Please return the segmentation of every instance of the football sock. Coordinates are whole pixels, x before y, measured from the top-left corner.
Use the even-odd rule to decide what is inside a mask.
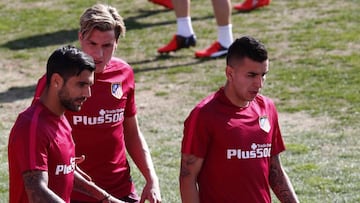
[[[194,35],[194,33],[191,21],[191,17],[189,16],[187,17],[185,17],[177,18],[177,35],[179,35],[185,37],[191,37],[189,36]]]
[[[220,44],[226,48],[227,48],[231,45],[233,41],[232,24],[229,24],[225,26],[218,26],[218,40]]]

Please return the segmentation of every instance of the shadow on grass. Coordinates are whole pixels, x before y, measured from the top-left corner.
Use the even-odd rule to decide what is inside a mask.
[[[31,86],[17,87],[11,87],[5,92],[0,92],[0,104],[3,103],[10,103],[15,101],[29,98],[33,97],[35,90],[35,85],[29,85]]]
[[[77,29],[74,29],[70,30],[60,30],[52,33],[48,33],[37,35],[31,36],[10,41],[0,46],[7,48],[11,50],[18,50],[34,48],[46,47],[47,46],[59,44],[59,45],[64,44],[72,43],[77,40],[77,34],[78,30]]]
[[[39,48],[54,45],[70,44],[75,42],[77,38],[78,29],[71,29],[69,30],[64,29],[51,33],[46,33],[27,37],[9,41],[1,45],[0,46],[7,48],[11,50],[18,50],[34,48]],[[153,15],[158,14],[162,12],[172,12],[174,11],[161,9],[162,10],[139,10],[140,14],[136,16],[129,17],[124,20],[128,31],[136,29],[143,29],[151,27],[172,24],[176,24],[175,18],[172,20],[155,23],[140,23],[139,20],[143,18],[147,18]],[[181,64],[176,64],[151,67],[150,63],[157,61],[166,60],[179,56],[163,55],[159,55],[152,59],[147,59],[140,61],[130,62],[128,63],[132,65],[146,64],[145,67],[139,68],[134,68],[134,72],[136,73],[154,71],[174,68],[199,64],[208,60],[204,59],[193,60],[189,62]],[[29,98],[33,97],[36,85],[29,85],[31,86],[15,87],[10,87],[6,92],[0,92],[0,103],[7,103]],[[193,18],[192,21],[204,20],[214,17],[210,15],[199,18]]]
[[[44,47],[54,45],[59,45],[70,44],[74,43],[77,39],[78,34],[78,29],[73,29],[67,30],[68,29],[64,29],[51,33],[45,33],[9,41],[0,46],[7,48],[11,50],[18,50]],[[154,23],[144,23],[140,22],[141,19],[148,18],[151,16],[156,15],[160,13],[167,12],[173,12],[172,10],[161,9],[157,10],[139,10],[139,15],[129,17],[124,20],[126,27],[127,27],[127,31],[139,29],[145,29],[150,27],[161,26],[171,24],[175,24],[176,20],[175,15],[172,20]],[[210,16],[206,16],[199,18],[194,18],[191,20],[195,21],[208,19],[214,17],[209,15]]]
[[[5,43],[0,46],[7,48],[11,50],[18,50],[44,47],[54,45],[61,45],[74,43],[78,38],[78,28],[68,30],[64,29],[51,33],[40,34],[23,38],[16,39]],[[124,20],[128,31],[134,29],[142,29],[146,28],[174,23],[176,21],[169,21],[158,23],[142,23],[136,22],[140,19],[145,18],[165,11],[163,10],[152,10],[150,11],[140,10],[140,14],[136,16],[128,18]]]
[[[29,85],[31,86],[15,87],[10,87],[7,91],[3,92],[0,92],[0,104],[3,103],[10,103],[15,101],[30,98],[34,97],[33,96],[35,91],[36,85]],[[155,71],[174,68],[193,65],[199,64],[213,59],[198,59],[190,62],[179,64],[168,65],[152,67],[138,68],[134,68],[134,73],[139,73],[144,72]],[[153,59],[149,59],[140,61],[133,62],[129,62],[130,65],[134,66],[144,64],[149,64],[153,62],[161,60],[165,60],[176,57],[177,56],[159,55]]]
[[[172,15],[175,15],[171,19],[171,20],[153,23],[143,23],[139,22],[139,20],[148,18],[154,15],[156,15],[160,13],[168,12],[175,12],[172,10],[167,9],[149,10],[139,9],[138,11],[140,14],[136,16],[126,18],[124,21],[127,28],[127,30],[131,30],[148,28],[151,27],[167,25],[172,24],[175,26],[176,22],[176,18],[175,13]],[[192,21],[199,21],[214,18],[214,16],[212,15],[207,15],[209,16],[197,17],[192,17]],[[214,30],[216,26],[214,23]]]
[[[161,9],[157,10],[150,10],[138,9],[139,15],[133,16],[127,17],[129,18],[124,19],[124,22],[126,26],[127,31],[141,29],[149,28],[152,27],[165,25],[172,24],[176,23],[176,19],[175,16],[173,20],[153,23],[141,23],[139,20],[148,18],[154,15],[156,15],[160,13],[169,12],[174,12],[171,10]]]
[[[154,62],[164,60],[173,59],[174,57],[178,58],[180,57],[168,55],[159,55],[155,57],[156,58],[132,62],[128,62],[134,69],[134,74],[135,73],[145,72],[161,70],[174,68],[200,64],[213,59],[198,59],[190,61],[188,61],[185,63],[177,64],[165,65],[153,67],[147,66],[149,67],[136,68],[135,66],[135,69],[134,66],[145,64],[149,64]],[[187,60],[182,60],[185,61]]]

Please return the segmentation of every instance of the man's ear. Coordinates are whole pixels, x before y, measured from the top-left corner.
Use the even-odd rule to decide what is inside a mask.
[[[81,32],[78,32],[78,38],[79,42],[81,40],[83,40],[83,36],[82,36]]]
[[[57,89],[62,87],[63,85],[63,79],[58,73],[54,73],[51,77],[51,81],[50,86],[51,86]]]
[[[228,65],[227,64],[225,71],[226,76],[228,81],[232,81],[233,75],[234,73],[234,69]]]

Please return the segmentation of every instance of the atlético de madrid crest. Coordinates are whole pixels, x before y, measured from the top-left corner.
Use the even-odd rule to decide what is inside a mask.
[[[118,99],[120,99],[121,98],[123,94],[122,87],[121,83],[112,83],[111,88],[111,92],[114,97]]]
[[[270,133],[269,132],[271,128],[269,121],[267,116],[266,115],[264,116],[259,117],[259,122],[260,128],[266,132],[266,133]]]

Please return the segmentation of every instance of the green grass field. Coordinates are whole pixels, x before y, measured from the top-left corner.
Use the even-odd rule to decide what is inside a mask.
[[[270,6],[248,13],[238,13],[233,11],[232,20],[234,37],[250,34],[264,42],[270,53],[270,71],[262,94],[273,98],[279,111],[282,130],[287,149],[282,155],[282,161],[292,181],[301,202],[360,202],[360,124],[360,72],[360,0],[336,0],[273,0]],[[116,55],[126,60],[133,66],[136,76],[137,91],[136,95],[140,125],[150,147],[161,185],[163,202],[168,203],[180,202],[178,184],[179,161],[183,122],[189,112],[199,100],[224,84],[225,59],[199,60],[193,57],[194,51],[206,47],[216,39],[216,27],[211,5],[209,0],[198,0],[192,2],[193,25],[198,39],[197,47],[183,50],[168,56],[159,56],[155,50],[169,41],[176,30],[176,24],[174,12],[152,4],[145,0],[109,0],[104,2],[116,7],[125,20],[128,31],[125,38],[121,39]],[[97,1],[70,1],[0,0],[0,70],[2,74],[0,87],[0,202],[8,202],[8,185],[7,142],[9,131],[18,113],[29,105],[32,97],[37,79],[44,73],[46,61],[50,53],[60,45],[71,44],[78,45],[77,39],[78,19],[84,9]],[[140,193],[144,182],[137,168],[133,166],[133,175]],[[274,196],[274,202],[278,202]]]

